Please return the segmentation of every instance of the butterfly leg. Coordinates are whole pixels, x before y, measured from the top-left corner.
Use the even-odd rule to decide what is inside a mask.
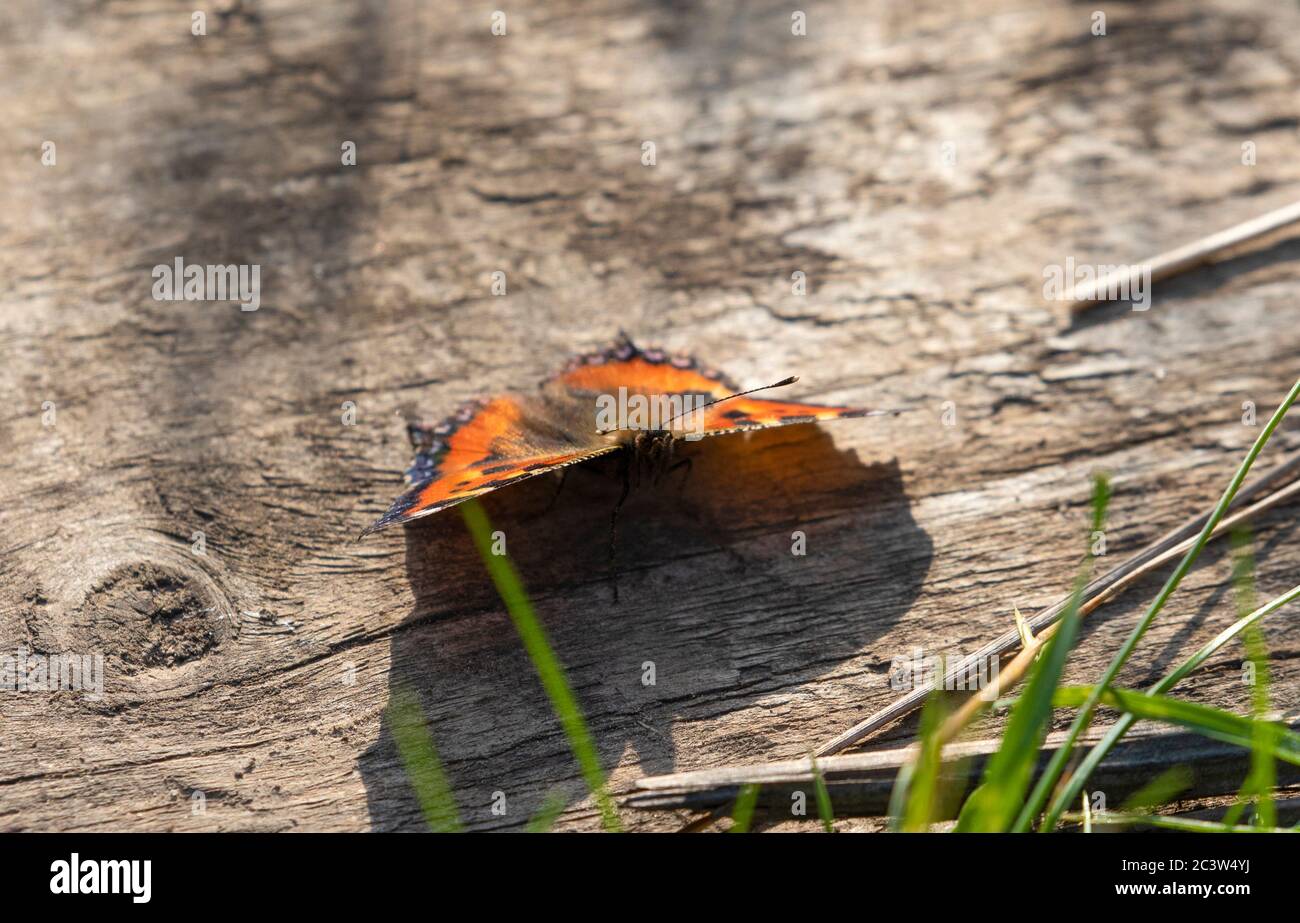
[[[613,600],[615,604],[619,604],[619,596],[616,565],[618,515],[629,494],[631,486],[631,477],[630,466],[625,454],[621,468],[623,485],[621,494],[612,512],[609,551],[609,559],[610,579],[612,584]]]
[[[681,478],[678,489],[679,495],[684,493],[687,482],[693,469],[693,458],[686,457],[678,460],[669,467],[666,473],[665,478],[680,468],[685,468],[685,472]]]
[[[674,441],[671,435],[665,434],[651,440],[647,454],[647,461],[650,468],[653,472],[653,481],[656,487],[677,467],[673,462]]]
[[[566,483],[569,472],[567,468],[561,468],[556,472],[557,476],[555,490],[547,504],[540,512],[530,513],[524,517],[524,521],[531,523],[547,516],[556,505]]]
[[[568,472],[568,468],[562,468],[558,471],[559,476],[555,492],[547,506],[542,514],[548,513],[552,510],[558,500],[567,480]]]

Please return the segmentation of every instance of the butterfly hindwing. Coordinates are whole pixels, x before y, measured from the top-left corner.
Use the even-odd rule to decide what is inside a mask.
[[[388,512],[365,531],[372,532],[387,526],[425,516],[496,489],[613,451],[617,447],[601,445],[581,445],[548,424],[545,408],[510,396],[469,404],[443,422],[431,427],[411,426],[412,436],[417,445],[417,455],[406,476],[414,485],[394,502]]]
[[[722,398],[741,389],[720,371],[708,368],[689,356],[669,353],[656,349],[640,349],[624,337],[613,348],[573,358],[558,375],[544,383],[544,387],[585,394],[616,394],[620,388],[626,388],[629,393],[667,395],[692,393],[706,395],[711,399]]]

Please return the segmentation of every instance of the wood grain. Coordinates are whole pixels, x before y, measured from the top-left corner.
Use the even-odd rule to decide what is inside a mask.
[[[603,556],[616,484],[579,473],[546,515],[552,484],[522,485],[488,501],[575,687],[618,795],[643,775],[798,757],[890,700],[889,663],[915,649],[965,654],[1061,594],[1071,580],[1084,539],[1089,472],[1104,467],[1116,479],[1108,553],[1123,555],[1213,502],[1259,429],[1241,422],[1247,400],[1264,420],[1297,376],[1300,238],[1282,236],[1161,287],[1149,312],[1101,307],[1068,328],[1040,292],[1046,264],[1130,261],[1299,199],[1300,10],[1265,0],[1151,3],[1111,8],[1105,37],[1091,35],[1090,8],[1071,3],[827,2],[808,8],[808,35],[791,36],[789,5],[545,1],[508,12],[508,35],[492,36],[488,11],[447,4],[282,0],[213,5],[205,37],[190,35],[192,4],[14,0],[0,9],[0,183],[7,194],[0,235],[0,649],[103,654],[105,695],[0,693],[0,828],[48,830],[407,830],[423,826],[384,714],[396,686],[415,691],[469,826],[514,830],[556,789],[570,798],[562,829],[599,828],[559,726],[454,511],[412,529],[352,540],[395,496],[408,458],[403,418],[446,414],[465,398],[531,385],[574,353],[603,345],[621,326],[640,341],[692,351],[749,385],[797,373],[790,398],[915,409],[901,416],[704,442],[685,491],[640,492],[624,512],[622,606],[612,606]],[[1120,680],[1148,682],[1224,626],[1235,607],[1220,549],[1207,554]],[[262,266],[262,307],[152,300],[151,268],[175,260]],[[1161,578],[1090,618],[1069,681],[1094,679]],[[1292,506],[1271,512],[1257,531],[1260,595],[1290,587],[1298,566]],[[1300,627],[1284,612],[1267,629],[1279,710],[1295,712]],[[1238,647],[1184,685],[1194,700],[1247,709]],[[674,829],[681,813],[636,812],[633,829]],[[807,533],[807,555],[791,555],[793,531]],[[343,142],[357,143],[357,165],[340,164]],[[42,142],[56,142],[57,164],[41,165]],[[1300,443],[1288,422],[1276,456]]]
[[[1236,794],[1249,767],[1251,751],[1188,732],[1164,729],[1156,732],[1134,733],[1123,738],[1093,775],[1087,791],[1105,793],[1109,810],[1119,810],[1117,799],[1128,799],[1175,762],[1190,767],[1178,797],[1187,799]],[[630,808],[648,810],[682,806],[705,811],[734,803],[743,785],[760,786],[756,806],[774,822],[817,814],[814,773],[811,758],[748,766],[732,766],[638,779],[624,803]],[[915,747],[901,748],[819,758],[816,762],[834,817],[888,815],[890,797],[901,767],[915,759]],[[936,820],[954,819],[963,794],[973,790],[1002,741],[995,739],[958,741],[945,749],[945,759],[939,776]],[[1035,771],[1035,780],[1068,735],[1059,731],[1047,737]],[[1284,787],[1300,782],[1300,772],[1289,764],[1280,767],[1278,784]],[[1102,735],[1094,730],[1083,737],[1084,747],[1098,743]]]

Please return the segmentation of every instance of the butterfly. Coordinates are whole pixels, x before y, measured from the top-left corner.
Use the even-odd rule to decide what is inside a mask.
[[[543,381],[535,394],[508,395],[473,401],[436,425],[409,424],[407,429],[417,455],[406,474],[410,486],[364,534],[430,515],[505,486],[606,456],[616,456],[624,490],[614,511],[613,523],[631,487],[649,474],[656,482],[669,471],[690,463],[690,458],[674,459],[675,445],[684,440],[817,421],[893,413],[852,408],[750,398],[751,393],[794,383],[798,378],[788,378],[767,387],[743,391],[728,377],[690,357],[637,347],[624,333],[611,348],[573,358],[557,375]],[[612,427],[600,425],[600,408],[610,409],[616,395],[630,407],[689,407],[675,416],[665,415],[645,426],[632,411]]]

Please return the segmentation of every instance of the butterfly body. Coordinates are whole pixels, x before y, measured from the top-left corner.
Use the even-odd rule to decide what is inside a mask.
[[[676,457],[677,443],[702,437],[805,422],[869,415],[865,410],[750,398],[725,376],[687,357],[636,347],[625,335],[610,349],[577,357],[532,393],[473,401],[437,425],[409,424],[408,431],[417,454],[406,476],[412,485],[366,533],[435,513],[465,500],[544,473],[607,457],[616,462],[626,496],[630,487],[647,479],[654,482],[690,460]],[[612,426],[601,424],[601,411],[625,404],[634,409]]]

